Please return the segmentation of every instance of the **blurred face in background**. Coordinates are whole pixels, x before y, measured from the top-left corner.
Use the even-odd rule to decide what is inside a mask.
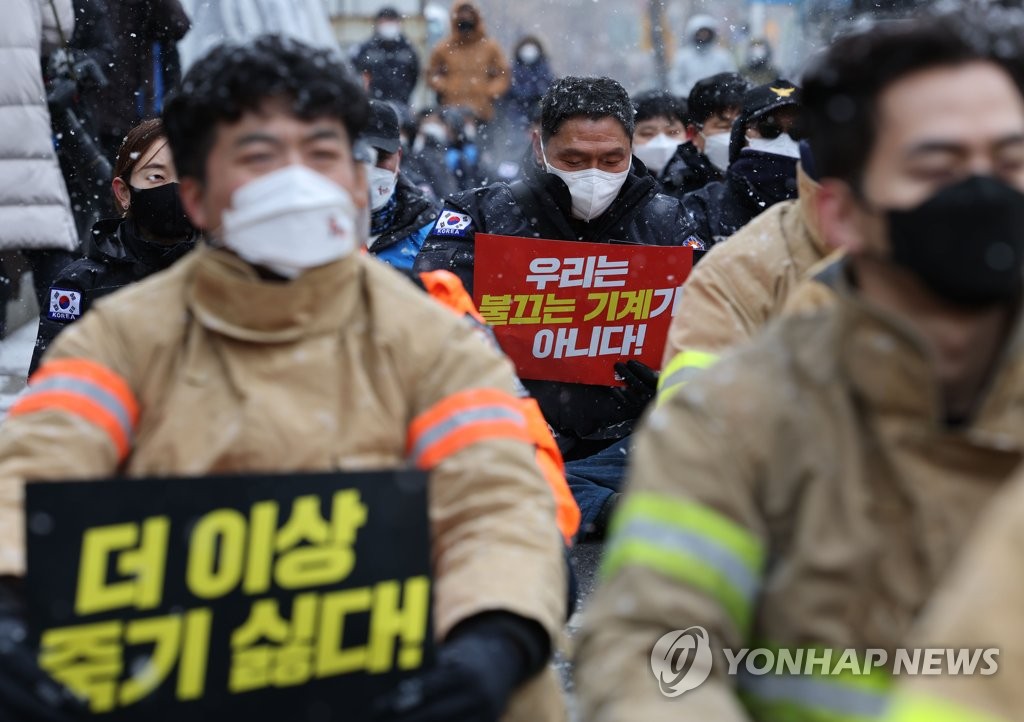
[[[693,143],[701,152],[705,152],[706,137],[713,135],[731,133],[733,123],[740,114],[740,107],[732,107],[713,114],[701,124],[695,124],[691,136]]]
[[[385,40],[395,40],[400,37],[402,29],[400,20],[391,18],[383,18],[377,22],[375,29],[376,34]]]
[[[675,117],[656,116],[637,123],[633,137],[634,146],[646,144],[661,134],[679,143],[686,142],[687,136],[686,129],[682,121]]]

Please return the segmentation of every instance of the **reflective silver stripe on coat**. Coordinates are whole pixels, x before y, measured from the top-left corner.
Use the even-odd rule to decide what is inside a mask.
[[[880,717],[886,708],[888,696],[885,692],[853,687],[838,680],[830,683],[811,676],[774,675],[770,672],[764,675],[741,674],[738,680],[740,689],[761,701],[787,703],[821,711],[837,716],[850,716],[862,718]]]
[[[55,376],[44,380],[29,387],[26,397],[42,392],[59,391],[72,393],[86,397],[100,406],[113,415],[124,434],[126,440],[131,442],[134,429],[128,410],[124,406],[115,396],[96,384],[87,380],[66,376]]]
[[[616,533],[616,538],[624,543],[633,540],[639,540],[665,550],[686,554],[699,559],[723,575],[732,587],[743,596],[748,603],[752,602],[758,591],[760,584],[760,579],[742,559],[710,538],[669,525],[656,522],[651,520],[631,519]]]
[[[662,390],[668,389],[683,383],[687,383],[708,368],[706,367],[690,366],[686,366],[674,372],[664,379],[662,383]]]
[[[442,421],[435,424],[420,434],[411,452],[411,456],[416,463],[426,451],[436,443],[453,433],[479,422],[508,421],[514,422],[525,428],[526,424],[525,418],[522,413],[510,407],[498,405],[476,407],[456,412]]]

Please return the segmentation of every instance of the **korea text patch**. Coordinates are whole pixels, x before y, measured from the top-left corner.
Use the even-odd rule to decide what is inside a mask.
[[[467,214],[449,210],[445,210],[439,218],[433,230],[433,235],[463,237],[468,234],[473,219]]]
[[[56,288],[50,288],[49,305],[47,311],[47,315],[50,320],[65,322],[74,321],[82,315],[81,306],[81,295],[79,291]]]

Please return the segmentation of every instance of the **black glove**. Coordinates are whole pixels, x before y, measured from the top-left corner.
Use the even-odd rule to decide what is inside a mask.
[[[656,394],[659,373],[641,362],[635,359],[624,362],[614,363],[615,372],[624,379],[626,386],[619,388],[615,388],[613,392],[623,406],[634,410],[636,417],[640,415]]]
[[[509,698],[516,687],[543,667],[550,652],[550,640],[539,624],[508,613],[494,612],[479,615],[460,624],[439,648],[435,666],[399,684],[395,691],[375,702],[373,719],[378,722],[497,722],[505,711]]]
[[[85,706],[69,692],[52,679],[38,666],[34,652],[28,645],[26,625],[23,620],[21,603],[4,580],[0,579],[0,720],[16,720],[20,722],[69,722],[73,720],[83,720],[87,717]]]

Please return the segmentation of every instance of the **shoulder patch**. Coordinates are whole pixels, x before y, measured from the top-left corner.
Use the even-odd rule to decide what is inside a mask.
[[[81,293],[77,291],[51,287],[49,296],[50,300],[47,315],[50,320],[66,322],[75,320],[82,315],[81,306]]]
[[[695,235],[691,235],[680,245],[683,247],[689,247],[696,251],[702,251],[706,250],[704,242],[700,238]]]
[[[466,214],[460,212],[449,210],[444,210],[438,219],[432,231],[432,235],[449,236],[466,236],[472,223],[472,219]]]

